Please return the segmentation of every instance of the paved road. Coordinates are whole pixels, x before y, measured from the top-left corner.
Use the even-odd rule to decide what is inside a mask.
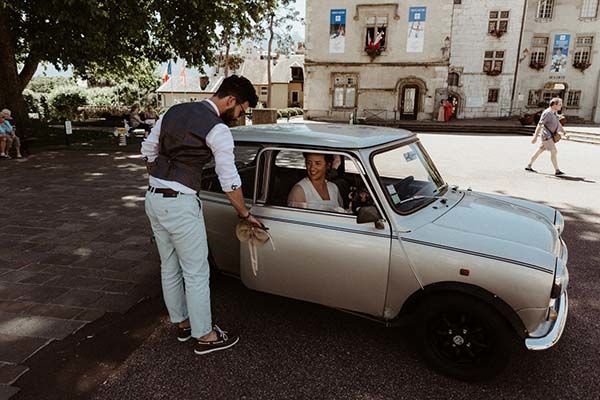
[[[419,398],[468,399],[508,398],[515,399],[572,399],[600,397],[600,381],[597,377],[597,369],[600,364],[600,278],[597,272],[600,262],[600,146],[560,142],[560,167],[570,175],[564,179],[554,178],[547,154],[538,161],[539,174],[526,173],[522,168],[535,148],[526,137],[455,136],[436,134],[420,136],[448,182],[477,190],[509,194],[546,203],[559,208],[566,216],[565,239],[569,247],[571,280],[570,289],[571,306],[567,329],[560,343],[547,352],[523,352],[516,354],[506,372],[492,382],[471,385],[447,379],[427,369],[411,344],[409,328],[387,329],[375,323],[319,306],[249,291],[237,280],[221,276],[213,281],[213,304],[219,325],[242,333],[241,343],[230,351],[203,357],[193,356],[191,343],[181,344],[174,340],[174,330],[166,320],[102,387],[95,395],[96,399],[182,399],[201,398],[228,399],[409,399]]]

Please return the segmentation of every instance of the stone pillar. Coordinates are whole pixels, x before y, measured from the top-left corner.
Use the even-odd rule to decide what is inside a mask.
[[[268,124],[272,124],[277,123],[277,109],[272,109],[265,108],[261,109],[253,109],[252,114],[252,121],[253,125]]]

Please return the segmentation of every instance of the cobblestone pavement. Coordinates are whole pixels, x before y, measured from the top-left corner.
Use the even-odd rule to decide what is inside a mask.
[[[184,399],[199,398],[224,399],[485,399],[591,399],[600,397],[600,382],[597,375],[600,358],[597,348],[600,341],[600,276],[597,271],[600,263],[600,150],[597,146],[568,142],[559,144],[559,160],[568,177],[560,179],[552,176],[548,154],[544,154],[535,166],[541,173],[533,174],[522,170],[535,147],[528,137],[508,136],[490,137],[434,134],[420,136],[448,183],[483,191],[508,194],[545,203],[558,208],[564,213],[566,221],[565,240],[569,247],[570,309],[567,327],[561,340],[554,348],[541,352],[517,352],[506,371],[489,383],[467,384],[440,376],[427,368],[413,347],[409,327],[388,329],[376,323],[316,305],[250,291],[237,280],[222,277],[212,283],[213,308],[217,323],[224,328],[241,334],[241,342],[231,350],[201,357],[193,355],[191,343],[179,343],[174,339],[175,331],[166,319],[146,341],[96,393],[95,399]]]
[[[0,196],[2,203],[0,210],[0,316],[0,398],[5,398],[17,391],[11,384],[28,369],[28,358],[52,341],[62,339],[105,314],[112,312],[122,313],[141,300],[159,291],[157,275],[159,267],[154,245],[150,245],[150,231],[143,209],[144,190],[147,184],[142,163],[132,155],[120,152],[78,151],[46,151],[23,160],[0,161]]]

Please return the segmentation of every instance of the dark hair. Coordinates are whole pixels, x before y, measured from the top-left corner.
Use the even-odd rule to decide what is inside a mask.
[[[239,104],[248,101],[250,107],[253,108],[257,106],[258,98],[255,89],[251,82],[245,77],[235,75],[231,75],[223,80],[223,81],[216,93],[217,98],[223,98],[229,96],[234,96],[237,100]]]
[[[334,159],[334,155],[333,154],[319,153],[308,152],[304,152],[302,153],[305,159],[311,154],[315,154],[324,156],[325,162],[330,164],[333,163]]]

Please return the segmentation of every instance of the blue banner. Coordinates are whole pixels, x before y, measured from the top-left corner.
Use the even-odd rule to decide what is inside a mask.
[[[345,49],[345,40],[346,18],[346,9],[332,9],[330,12],[330,32],[329,49],[330,53],[344,53]]]
[[[568,59],[568,54],[570,42],[570,34],[556,34],[554,39],[552,56],[551,60],[550,71],[551,72],[563,73],[565,71]]]
[[[409,22],[425,21],[426,19],[426,7],[410,7],[409,10]]]

